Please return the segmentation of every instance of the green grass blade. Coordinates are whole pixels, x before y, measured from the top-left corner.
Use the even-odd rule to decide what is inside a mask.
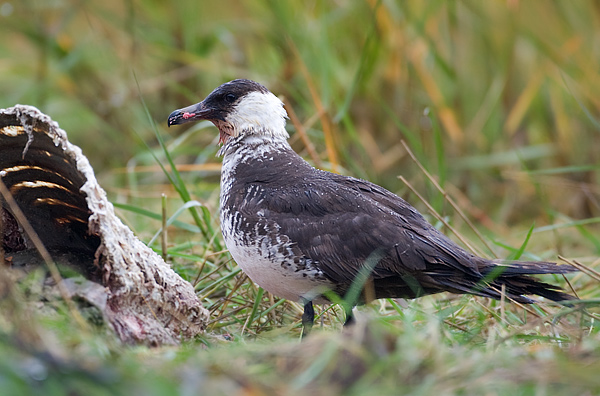
[[[513,260],[517,260],[522,256],[525,251],[526,247],[530,240],[532,234],[535,228],[535,223],[533,223],[529,229],[524,241],[523,242],[517,251],[516,251],[508,258]]]
[[[153,212],[149,210],[132,205],[129,204],[113,203],[114,207],[124,210],[150,218],[154,220],[161,220],[163,216],[159,213]],[[172,220],[171,225],[190,232],[197,233],[201,230],[196,226],[177,220]]]

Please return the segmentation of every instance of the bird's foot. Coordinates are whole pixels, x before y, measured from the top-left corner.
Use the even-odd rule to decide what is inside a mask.
[[[314,322],[314,308],[311,300],[305,300],[304,311],[302,317],[303,332],[302,335],[303,338],[307,336],[310,332],[313,326]]]

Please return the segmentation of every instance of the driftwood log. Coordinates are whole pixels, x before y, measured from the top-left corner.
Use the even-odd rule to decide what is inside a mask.
[[[17,105],[0,111],[0,184],[2,207],[0,222],[3,261],[14,266],[25,266],[46,260],[74,267],[87,279],[83,281],[61,280],[63,292],[84,299],[101,311],[105,321],[124,342],[153,345],[172,344],[193,337],[204,330],[209,315],[195,294],[192,286],[173,271],[163,259],[141,241],[117,218],[104,190],[99,186],[88,160],[79,148],[68,141],[66,133],[51,118],[32,106]]]

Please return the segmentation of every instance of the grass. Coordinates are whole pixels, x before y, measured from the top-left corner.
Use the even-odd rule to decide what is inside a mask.
[[[360,2],[196,1],[184,0],[171,4],[147,1],[25,1],[0,3],[0,108],[19,103],[35,105],[58,122],[88,157],[124,221],[159,253],[163,194],[167,195],[168,260],[180,275],[191,282],[213,316],[206,335],[176,348],[147,348],[121,345],[100,325],[83,332],[58,296],[45,294],[44,310],[38,308],[39,293],[46,293],[42,275],[34,272],[17,286],[2,276],[0,320],[0,387],[8,394],[191,394],[196,393],[315,394],[379,392],[383,394],[594,394],[600,391],[597,377],[600,340],[596,325],[599,293],[594,273],[543,279],[572,288],[586,301],[586,311],[547,303],[525,306],[480,298],[443,294],[412,301],[381,300],[360,309],[359,326],[341,331],[345,313],[339,306],[317,307],[316,334],[299,344],[301,305],[272,296],[247,280],[225,250],[218,225],[218,171],[215,129],[206,124],[166,130],[166,116],[173,110],[198,101],[220,83],[238,77],[257,79],[286,100],[293,148],[318,167],[371,180],[406,198],[447,234],[487,256],[556,261],[558,255],[593,269],[600,265],[600,152],[597,147],[600,122],[599,83],[598,8],[594,2],[456,1],[401,2],[370,0]],[[94,312],[81,312],[93,324]]]

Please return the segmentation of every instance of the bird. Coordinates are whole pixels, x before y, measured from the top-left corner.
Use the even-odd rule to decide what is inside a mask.
[[[223,157],[220,186],[220,222],[224,241],[232,257],[251,280],[273,295],[304,304],[302,324],[307,334],[314,323],[314,304],[331,303],[332,293],[344,298],[356,284],[360,291],[352,306],[383,298],[404,298],[411,299],[442,292],[475,295],[501,300],[503,293],[509,300],[527,304],[535,302],[529,295],[537,295],[557,302],[576,299],[556,286],[542,282],[529,275],[540,274],[563,274],[574,271],[574,267],[547,262],[511,261],[479,257],[468,252],[430,224],[418,211],[401,197],[372,182],[315,168],[294,151],[288,142],[289,135],[285,128],[287,115],[282,101],[261,84],[248,79],[238,79],[224,83],[215,89],[201,102],[173,111],[168,117],[168,126],[204,120],[210,120],[219,130],[219,148],[217,155]],[[351,311],[347,310],[347,323],[353,322]]]

